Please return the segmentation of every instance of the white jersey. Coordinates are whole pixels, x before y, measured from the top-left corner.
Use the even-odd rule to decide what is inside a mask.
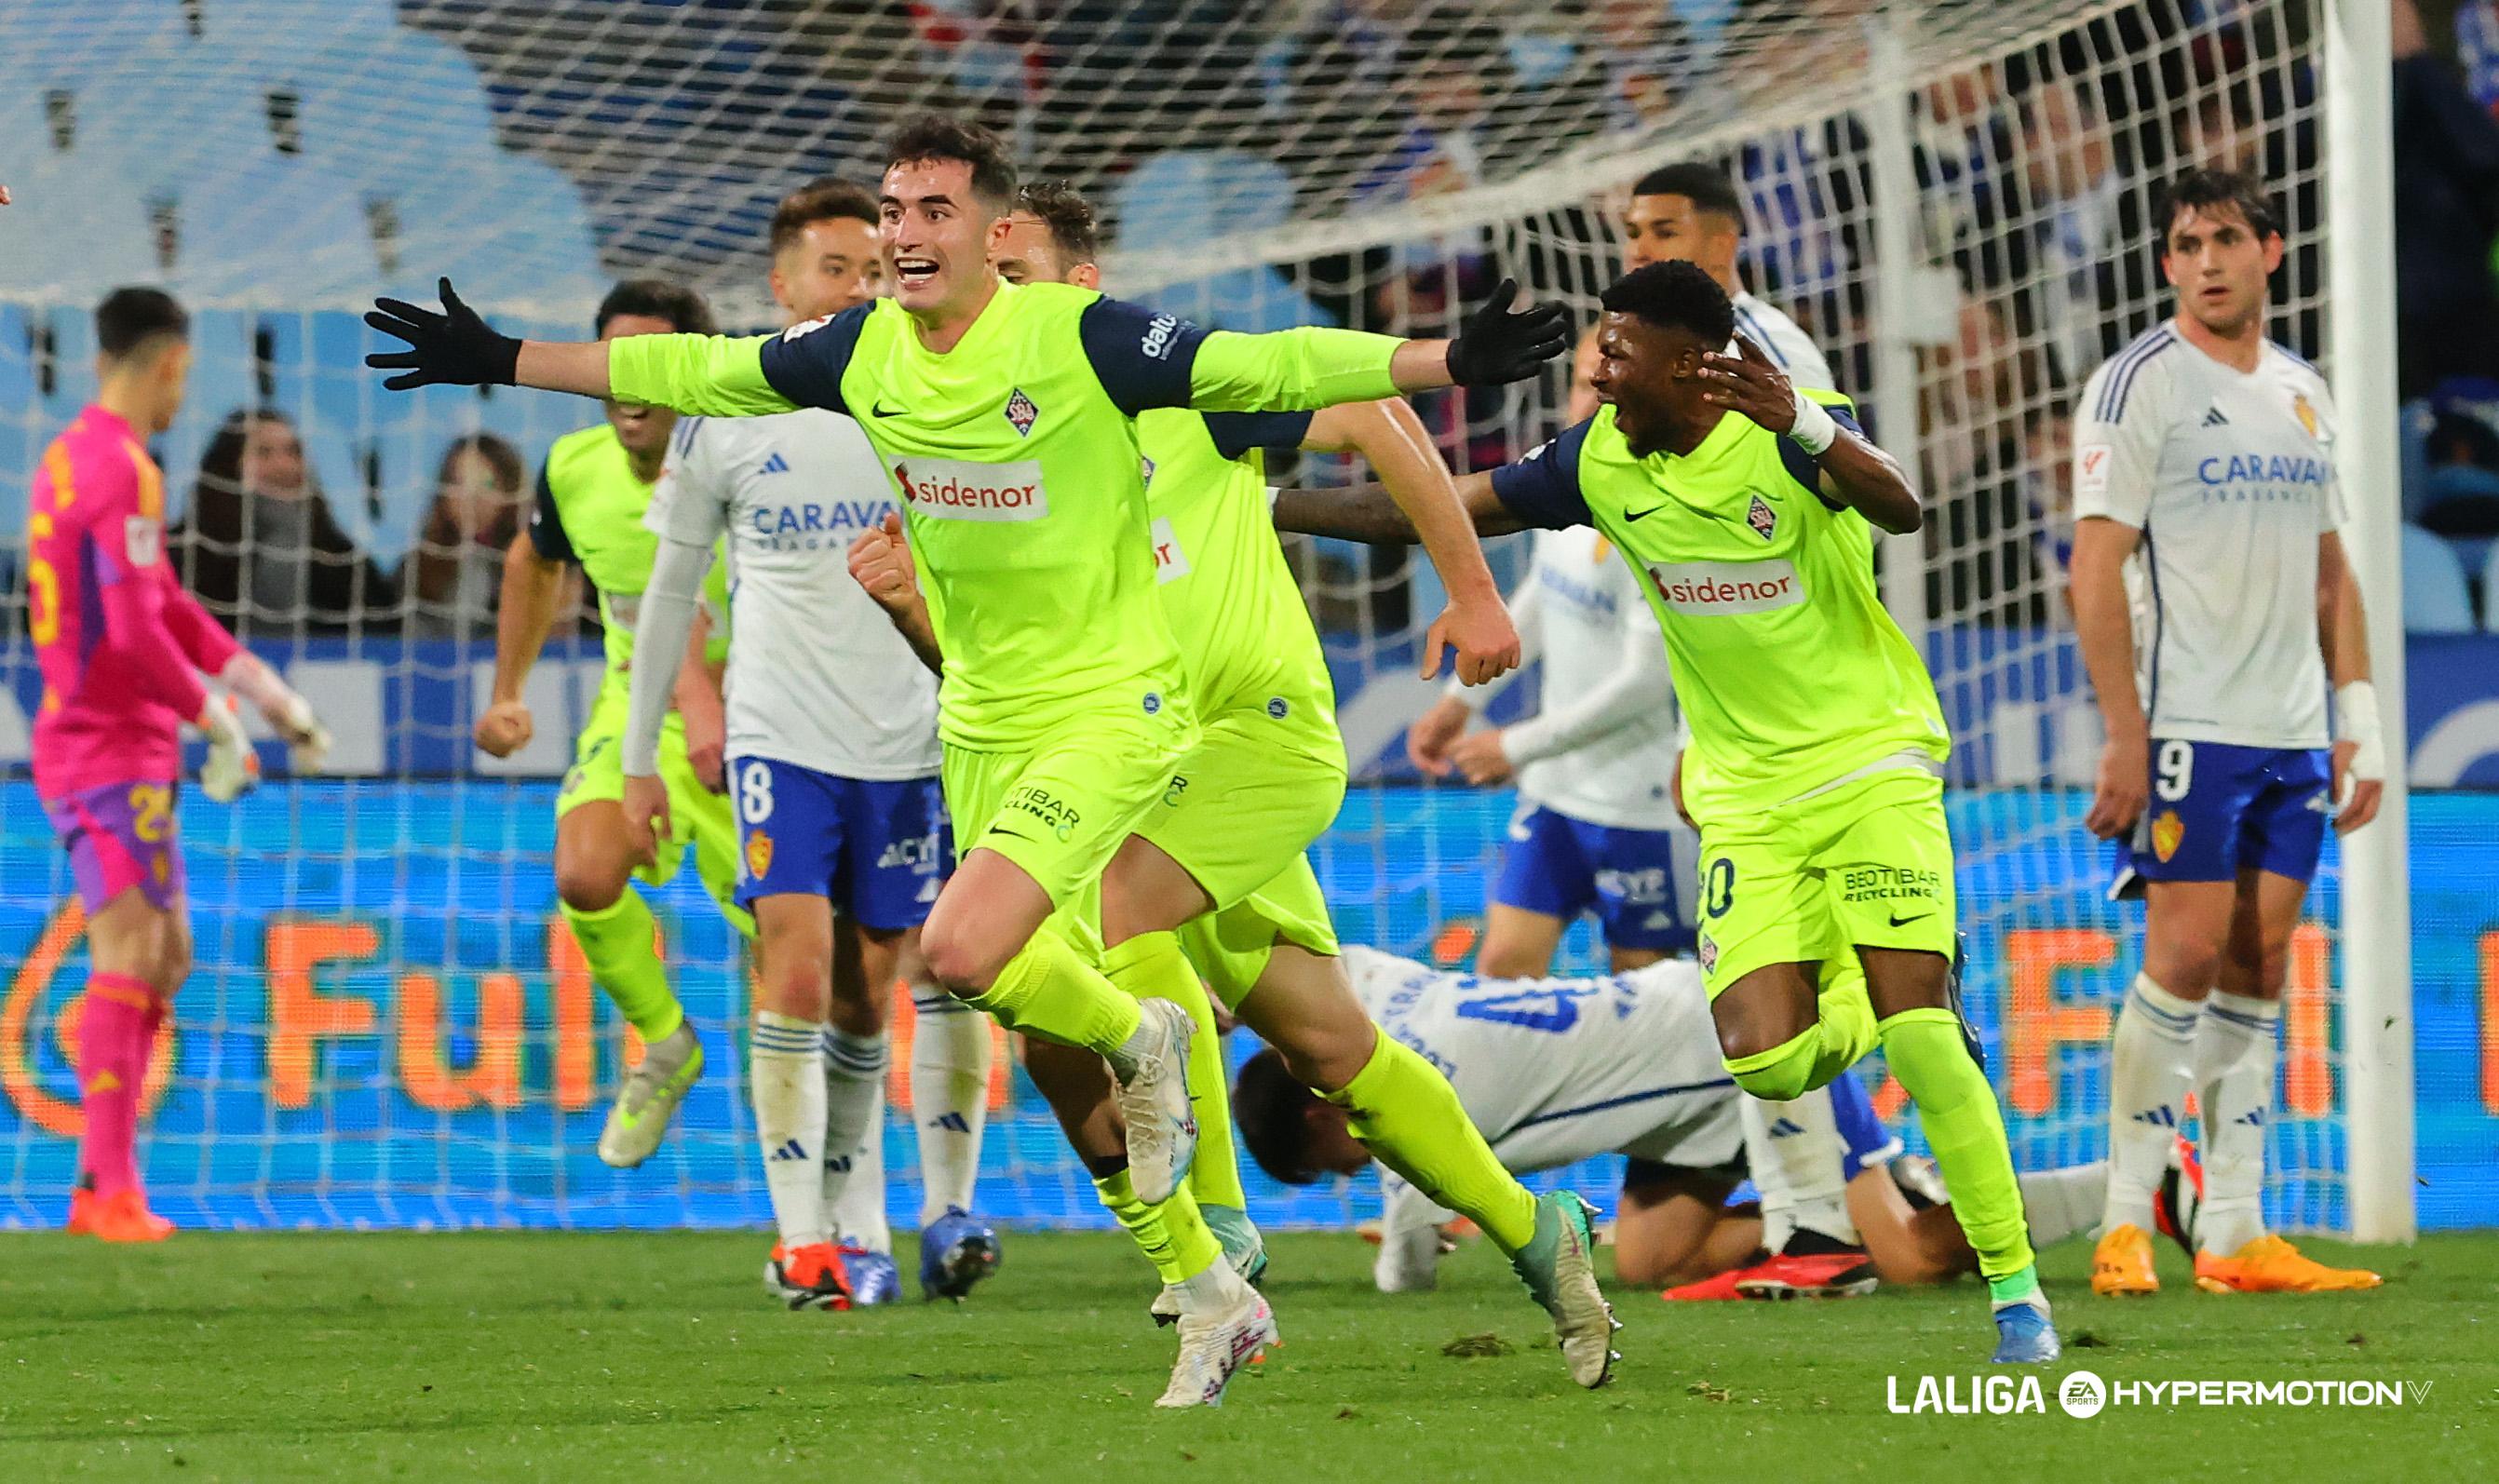
[[[759,418],[681,420],[645,519],[650,529],[676,542],[709,547],[725,531],[730,573],[731,641],[725,696],[728,755],[788,762],[840,777],[893,781],[937,773],[936,682],[878,606],[848,573],[847,549],[855,537],[897,509],[881,463],[852,418],[828,410],[807,409]]]
[[[1524,1174],[1614,1152],[1685,1168],[1717,1170],[1734,1165],[1744,1146],[1736,1085],[1725,1068],[1698,965],[1671,958],[1619,977],[1498,981],[1443,971],[1350,943],[1342,955],[1358,998],[1380,1028],[1440,1069],[1506,1169]],[[1383,1288],[1428,1284],[1429,1232],[1450,1214],[1383,1168],[1386,1200],[1379,1271]],[[1427,1264],[1422,1274],[1407,1272],[1418,1256]]]
[[[1609,540],[1590,527],[1536,532],[1531,572],[1510,604],[1525,660],[1542,660],[1542,705],[1538,715],[1505,729],[1502,746],[1516,771],[1521,799],[1593,824],[1652,830],[1684,827],[1671,803],[1671,778],[1676,750],[1676,715],[1665,648],[1629,566],[1615,553]],[[1474,709],[1482,707],[1505,682],[1487,686],[1450,689],[1449,693]]]
[[[1828,362],[1810,338],[1784,312],[1747,291],[1740,291],[1733,298],[1737,332],[1752,339],[1786,373],[1795,387],[1834,391],[1836,384]]]
[[[2142,699],[2153,736],[2269,748],[2321,748],[2328,745],[2327,678],[2320,652],[2316,603],[2320,536],[2344,525],[2348,515],[2332,459],[2336,416],[2323,377],[2306,362],[2268,340],[2253,372],[2242,373],[2194,347],[2168,322],[2134,342],[2093,373],[2077,403],[2073,477],[2076,516],[2111,518],[2143,532],[2126,569]]]

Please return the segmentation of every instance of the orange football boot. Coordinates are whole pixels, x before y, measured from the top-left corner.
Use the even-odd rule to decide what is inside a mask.
[[[2360,1290],[2378,1287],[2384,1282],[2380,1274],[2366,1270],[2330,1268],[2306,1257],[2283,1238],[2269,1234],[2250,1242],[2226,1258],[2199,1251],[2194,1264],[2196,1287],[2210,1293],[2295,1293]]]
[[[2160,1284],[2153,1265],[2150,1236],[2141,1227],[2126,1222],[2106,1233],[2094,1247],[2092,1289],[2098,1296],[2142,1296],[2157,1293]]]
[[[98,1197],[84,1190],[74,1194],[71,1229],[109,1242],[149,1242],[165,1241],[175,1230],[174,1224],[147,1210],[144,1191],[135,1186],[109,1197]],[[79,1196],[88,1197],[81,1213]]]

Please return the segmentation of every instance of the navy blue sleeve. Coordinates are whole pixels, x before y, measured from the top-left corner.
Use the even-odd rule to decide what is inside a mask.
[[[1297,449],[1303,444],[1314,414],[1309,411],[1286,412],[1222,412],[1202,414],[1207,430],[1221,459],[1233,461],[1251,451],[1265,449]]]
[[[1783,466],[1793,479],[1827,506],[1835,510],[1845,507],[1824,494],[1821,483],[1822,471],[1817,459],[1782,434],[1776,441]],[[1863,427],[1848,409],[1826,404],[1826,409],[1840,428],[1863,436]]]
[[[795,404],[849,413],[840,387],[872,306],[862,306],[792,327],[761,346],[761,366],[767,382],[781,395]]]
[[[1531,528],[1557,529],[1595,524],[1579,484],[1578,464],[1590,423],[1585,421],[1569,429],[1516,462],[1492,470],[1493,491],[1505,508]]]
[[[1208,332],[1188,321],[1138,305],[1103,297],[1083,310],[1079,324],[1081,346],[1101,384],[1116,405],[1132,417],[1149,408],[1188,406],[1194,358]]]
[[[527,529],[534,548],[541,559],[551,562],[570,563],[578,560],[562,522],[560,511],[549,482],[546,468],[542,466],[538,473],[533,505]]]

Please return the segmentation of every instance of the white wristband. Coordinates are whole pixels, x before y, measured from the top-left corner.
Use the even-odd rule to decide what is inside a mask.
[[[1825,406],[1796,391],[1794,397],[1796,406],[1794,423],[1786,436],[1811,456],[1820,457],[1837,437],[1838,425]]]
[[[2353,781],[2384,781],[2386,769],[2382,724],[2373,683],[2364,679],[2340,686],[2334,695],[2334,733],[2337,741],[2354,744],[2355,749],[2348,775]]]

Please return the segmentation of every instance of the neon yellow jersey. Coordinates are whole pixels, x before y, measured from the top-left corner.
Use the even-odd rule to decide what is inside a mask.
[[[903,308],[886,300],[760,339],[641,335],[609,342],[612,395],[711,416],[760,415],[809,404],[853,416],[877,452],[905,513],[923,585],[946,658],[939,732],[950,744],[982,751],[1018,752],[1078,716],[1185,704],[1185,679],[1155,586],[1136,416],[1152,407],[1196,406],[1210,410],[1293,410],[1391,395],[1395,339],[1335,330],[1295,330],[1268,336],[1208,333],[1176,318],[1064,284],[1001,285],[957,343],[944,354],[928,351]]]
[[[542,465],[528,530],[534,547],[544,559],[577,564],[597,593],[607,659],[601,689],[622,692],[629,682],[639,605],[655,559],[658,537],[644,526],[643,516],[657,484],[636,477],[628,453],[611,426],[603,423],[558,437]],[[726,562],[715,561],[703,595],[716,623],[706,651],[716,663],[726,659],[729,639]]]
[[[1949,737],[1932,683],[1918,654],[1880,602],[1873,567],[1872,529],[1860,513],[1832,507],[1820,495],[1819,468],[1792,442],[1731,411],[1690,455],[1633,456],[1608,406],[1493,477],[1502,503],[1529,524],[1553,528],[1591,524],[1610,538],[1633,568],[1664,635],[1677,696],[1692,731],[1683,779],[1687,805],[1703,823],[1793,801],[1862,771],[1901,763],[1937,768],[1949,753]],[[1833,392],[1805,391],[1852,429],[1847,400]]]
[[[1139,415],[1157,587],[1202,720],[1231,711],[1260,711],[1278,723],[1280,741],[1321,758],[1343,761],[1343,744],[1334,720],[1334,692],[1319,639],[1267,510],[1264,448],[1298,446],[1309,430],[1309,414],[1204,414],[1183,410],[1154,410]]]

